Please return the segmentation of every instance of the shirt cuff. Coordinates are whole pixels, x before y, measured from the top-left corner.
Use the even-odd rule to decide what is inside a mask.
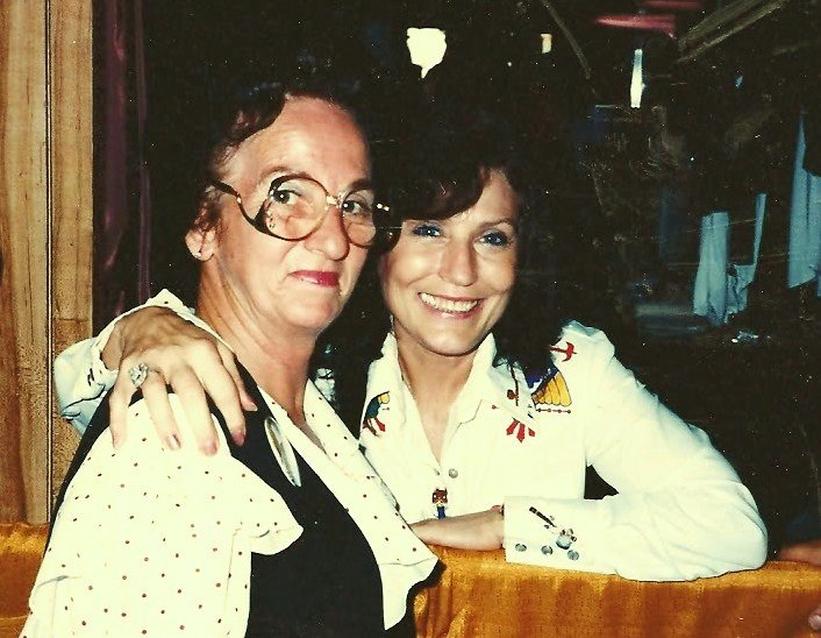
[[[506,498],[504,505],[504,545],[507,562],[606,573],[613,572],[596,559],[598,555],[595,539],[600,539],[605,525],[606,510],[602,509],[600,501],[576,499],[549,499],[534,497],[515,496]]]

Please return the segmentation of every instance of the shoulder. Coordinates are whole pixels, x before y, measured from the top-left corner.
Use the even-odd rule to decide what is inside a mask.
[[[542,375],[546,372],[558,370],[565,372],[582,369],[598,361],[609,360],[614,355],[614,346],[604,332],[596,328],[587,326],[576,321],[570,321],[562,329],[559,339],[552,345],[548,347],[540,364],[523,370],[530,381],[532,377]]]
[[[578,393],[587,394],[602,371],[614,355],[614,347],[603,331],[571,320],[563,327],[559,339],[545,352],[541,363],[521,369],[537,410],[557,411],[568,408],[579,398]],[[551,408],[542,408],[546,405]]]

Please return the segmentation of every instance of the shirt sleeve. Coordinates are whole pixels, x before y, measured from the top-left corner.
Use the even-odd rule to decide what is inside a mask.
[[[727,460],[712,446],[706,433],[682,421],[641,385],[615,358],[613,346],[602,333],[596,332],[587,347],[597,353],[584,377],[591,385],[586,396],[591,408],[584,420],[584,444],[587,461],[619,494],[599,500],[559,499],[518,496],[505,499],[505,548],[508,561],[615,574],[639,580],[687,580],[761,566],[766,557],[767,535],[752,496]]]
[[[178,298],[167,290],[163,290],[144,304],[133,309],[116,318],[96,337],[81,341],[69,347],[58,356],[54,363],[54,379],[60,415],[81,433],[85,431],[106,392],[113,386],[117,376],[117,371],[108,369],[103,362],[102,353],[117,322],[124,317],[146,307],[161,306],[169,308],[185,319],[200,326],[200,321],[191,309],[187,308]]]
[[[72,480],[54,522],[52,534],[29,600],[30,613],[22,634],[28,638],[77,635],[82,636],[244,636],[248,614],[251,551],[270,555],[288,547],[303,531],[278,494],[229,454],[225,440],[212,458],[201,454],[192,445],[177,451],[164,450],[142,400],[129,408],[129,436],[121,449],[113,450],[110,437],[100,435]],[[170,395],[171,407],[184,435],[189,429],[177,397]]]

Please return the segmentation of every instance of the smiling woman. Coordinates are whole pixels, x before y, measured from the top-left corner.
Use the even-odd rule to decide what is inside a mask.
[[[485,187],[476,203],[461,213],[441,220],[404,220],[397,244],[379,261],[379,272],[385,304],[392,310],[394,336],[408,348],[419,348],[442,355],[455,356],[472,352],[504,314],[511,296],[515,279],[517,256],[518,199],[505,175],[498,170],[489,170]]]

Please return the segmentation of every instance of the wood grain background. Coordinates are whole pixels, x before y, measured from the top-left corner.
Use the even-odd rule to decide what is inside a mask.
[[[56,415],[52,398],[51,361],[57,352],[91,332],[92,184],[92,0],[5,0],[0,3],[0,246],[0,463],[0,520],[45,521],[76,444],[76,435]]]

